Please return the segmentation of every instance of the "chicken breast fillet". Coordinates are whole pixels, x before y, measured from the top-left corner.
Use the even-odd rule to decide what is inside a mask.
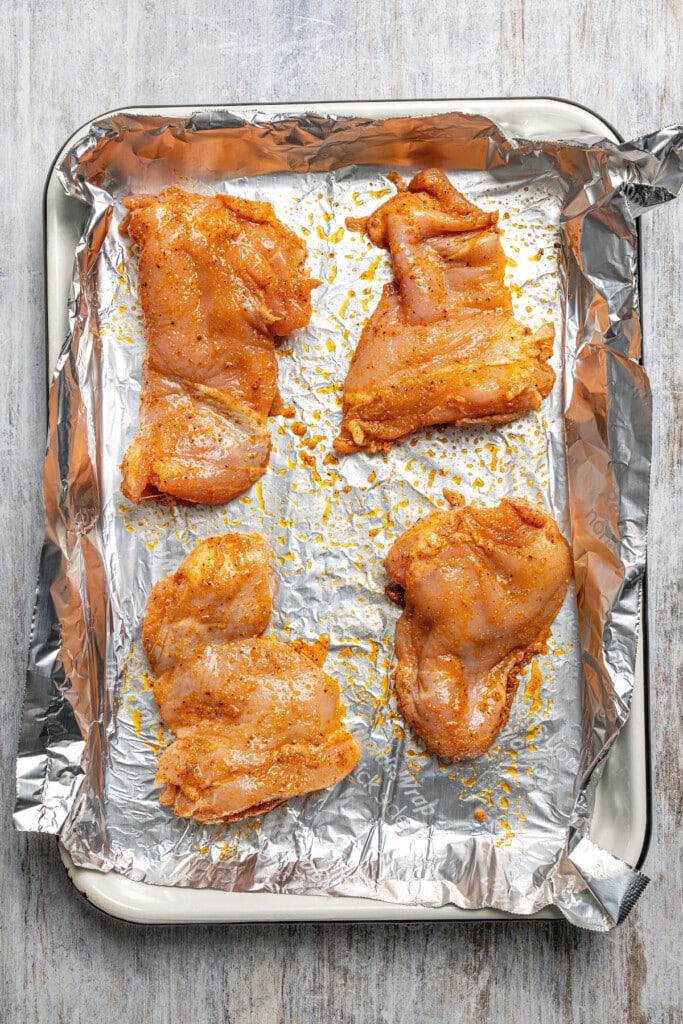
[[[410,528],[395,542],[384,563],[388,574],[404,591],[405,609],[396,626],[395,651],[397,661],[396,688],[403,715],[431,752],[452,761],[470,760],[484,753],[507,722],[521,673],[536,654],[544,651],[552,623],[563,604],[572,575],[570,548],[553,520],[544,509],[519,499],[506,499],[494,508],[462,506],[430,514]]]
[[[156,675],[154,694],[163,721],[177,736],[160,757],[155,783],[165,787],[159,801],[180,815],[204,822],[225,822],[264,812],[289,798],[336,784],[356,767],[361,749],[344,725],[338,683],[292,645],[261,637],[271,618],[277,582],[272,555],[264,539],[257,534],[235,534],[209,538],[188,555],[175,574],[158,582],[150,594],[142,630],[143,644]]]
[[[342,452],[387,450],[392,443],[426,425],[505,422],[538,407],[551,390],[556,376],[548,363],[553,351],[554,327],[545,323],[535,334],[515,320],[510,290],[504,282],[506,261],[496,225],[498,213],[484,213],[458,192],[439,169],[422,171],[366,219],[347,223],[366,232],[374,244],[391,251],[395,280],[385,286],[380,301],[364,328],[344,385],[342,427],[334,448]]]
[[[135,195],[123,201],[130,211],[120,227],[139,248],[139,294],[144,320],[147,354],[143,371],[139,431],[123,460],[122,492],[134,502],[164,493],[189,502],[222,503],[243,492],[266,471],[271,448],[265,419],[278,405],[277,365],[273,349],[278,339],[307,324],[311,314],[310,292],[318,284],[304,268],[307,251],[304,242],[278,220],[271,205],[224,195],[205,196],[170,188],[157,195]]]

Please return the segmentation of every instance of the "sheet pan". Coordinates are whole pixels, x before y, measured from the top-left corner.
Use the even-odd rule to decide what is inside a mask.
[[[305,897],[266,893],[218,893],[204,894],[173,888],[148,886],[111,874],[97,874],[71,865],[70,870],[76,884],[104,909],[138,920],[210,920],[289,919],[358,917],[389,918],[499,916],[497,912],[485,909],[474,913],[456,907],[420,908],[342,897]],[[646,839],[648,812],[647,785],[647,746],[644,675],[641,649],[629,725],[621,731],[611,752],[608,767],[598,787],[590,836],[608,851],[632,864],[639,862]],[[54,174],[48,183],[46,195],[46,235],[49,339],[52,363],[64,337],[64,313],[75,243],[82,227],[82,208],[64,196]],[[499,122],[511,135],[585,139],[610,136],[610,129],[587,111],[556,101],[488,101],[473,105]],[[470,110],[473,106],[454,101],[439,104],[353,105],[353,113],[374,117],[433,113],[440,109]],[[349,111],[342,105],[323,105],[315,109],[322,113]],[[539,916],[552,916],[556,912],[550,908]],[[296,114],[296,104],[282,109]],[[184,111],[172,111],[177,117]]]

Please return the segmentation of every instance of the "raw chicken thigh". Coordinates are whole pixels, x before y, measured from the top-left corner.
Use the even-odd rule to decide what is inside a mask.
[[[375,245],[391,250],[395,280],[385,286],[380,301],[364,328],[344,385],[342,427],[334,448],[342,452],[387,450],[392,443],[429,424],[503,423],[539,406],[552,388],[556,376],[548,361],[552,355],[554,334],[553,324],[545,324],[535,333],[515,320],[510,291],[504,282],[506,260],[496,226],[498,213],[484,213],[458,192],[439,169],[423,171],[366,219],[348,224],[366,231]]]
[[[310,292],[318,283],[305,271],[306,245],[277,219],[270,204],[224,195],[199,195],[169,187],[158,196],[138,195],[123,201],[130,211],[120,227],[139,247],[139,294],[144,320],[147,354],[143,372],[139,431],[123,460],[122,492],[134,502],[165,493],[188,502],[222,503],[243,492],[266,471],[271,445],[265,419],[279,407],[275,343],[291,331],[307,325],[311,314]]]
[[[289,798],[336,784],[356,767],[361,749],[342,721],[344,712],[337,683],[293,645],[260,636],[271,618],[277,583],[273,560],[265,540],[257,534],[234,534],[207,539],[185,559],[176,573],[158,582],[150,594],[142,632],[144,646],[155,673],[154,693],[163,721],[177,736],[159,759],[156,783],[165,786],[160,802],[175,809],[176,814],[205,822],[224,822],[264,812]]]
[[[507,722],[520,675],[534,656],[545,649],[552,623],[563,604],[572,575],[570,548],[550,515],[540,507],[519,499],[506,499],[494,508],[463,505],[428,515],[405,532],[394,544],[384,563],[390,578],[404,590],[405,609],[396,626],[395,651],[397,662],[396,689],[403,714],[430,751],[451,761],[469,760],[484,753]]]

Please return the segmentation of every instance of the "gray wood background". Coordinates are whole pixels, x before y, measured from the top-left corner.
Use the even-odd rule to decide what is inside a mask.
[[[471,0],[418,2],[306,0],[165,0],[0,0],[0,162],[3,190],[0,212],[0,339],[4,412],[0,424],[0,502],[3,538],[0,550],[0,754],[1,1023],[181,1022],[446,1022],[681,1022],[681,791],[679,681],[683,667],[683,472],[683,280],[681,234],[683,198],[643,218],[643,319],[647,364],[654,393],[655,440],[650,543],[651,713],[655,827],[646,866],[653,883],[625,925],[606,936],[586,933],[562,924],[261,926],[140,928],[105,918],[78,899],[60,865],[53,838],[13,833],[14,763],[33,590],[42,534],[41,469],[45,438],[44,320],[41,203],[43,182],[54,154],[75,127],[105,110],[133,104],[539,95],[566,97],[594,108],[630,139],[683,117],[682,0]]]

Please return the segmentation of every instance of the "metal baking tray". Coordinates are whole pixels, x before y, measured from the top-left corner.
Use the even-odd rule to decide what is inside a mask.
[[[513,915],[491,909],[468,911],[452,905],[439,908],[407,906],[362,898],[231,892],[148,885],[112,872],[106,874],[76,866],[60,843],[60,853],[71,880],[85,898],[106,913],[140,923],[363,920],[480,920],[515,919]],[[596,792],[590,836],[599,846],[636,868],[642,865],[648,846],[650,797],[645,620],[644,613],[630,718],[613,745]],[[527,138],[622,141],[616,131],[598,115],[572,102],[547,98],[501,99],[258,105],[265,113],[315,113],[367,116],[373,119],[434,114],[455,111],[484,115],[497,122],[508,135]],[[75,248],[82,231],[86,212],[81,202],[66,196],[55,171],[66,151],[87,135],[93,122],[88,122],[64,144],[48,176],[44,195],[47,328],[47,367],[50,380],[67,332],[67,306]],[[226,109],[221,107],[129,108],[113,112],[133,115],[151,113],[183,118],[198,110]],[[560,912],[551,906],[532,916],[536,919],[562,919]],[[229,109],[246,113],[254,108],[237,104]]]

